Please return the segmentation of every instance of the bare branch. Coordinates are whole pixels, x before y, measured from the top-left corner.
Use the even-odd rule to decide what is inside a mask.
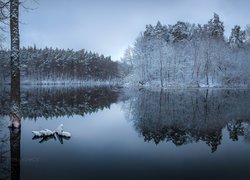
[[[25,10],[27,11],[31,10],[35,10],[38,9],[39,3],[35,0],[31,0],[38,6],[34,7],[29,7],[25,5],[27,1],[28,0],[25,0],[20,2],[20,6]]]
[[[4,1],[0,0],[0,20],[1,22],[8,18],[8,14],[7,16],[8,13],[6,11],[10,12],[9,11],[9,1]]]
[[[9,6],[9,1],[6,2],[0,1],[0,9],[3,9]]]

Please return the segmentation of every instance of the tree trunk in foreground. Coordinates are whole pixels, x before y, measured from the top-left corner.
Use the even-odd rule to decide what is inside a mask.
[[[11,48],[11,96],[12,94],[16,97],[19,97],[20,91],[20,74],[19,49],[20,44],[19,35],[19,0],[10,0],[10,28]]]
[[[11,65],[11,102],[10,117],[11,125],[9,125],[13,128],[20,128],[21,123],[20,102],[20,65],[19,58],[20,54],[19,49],[20,44],[19,35],[19,0],[10,0],[10,28],[11,48],[11,57],[10,61]]]

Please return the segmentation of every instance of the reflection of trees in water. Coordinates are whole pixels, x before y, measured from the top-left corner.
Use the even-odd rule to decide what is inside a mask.
[[[7,124],[2,120],[4,119],[0,119],[1,120],[0,131],[0,179],[20,179],[20,144],[21,130],[17,128],[18,129],[10,128],[8,131]]]
[[[13,87],[10,94],[8,89],[3,89],[0,93],[0,115],[9,115],[9,119],[13,122],[21,122],[21,117],[30,118],[44,117],[47,118],[56,116],[75,115],[73,114],[84,115],[87,113],[95,112],[100,109],[109,108],[111,104],[118,101],[120,91],[114,88],[105,87],[91,88],[82,88],[37,88],[23,90],[21,94],[21,106],[20,103],[20,96],[19,92],[12,91]],[[21,129],[11,127],[8,132],[7,124],[1,125],[4,121],[0,121],[0,170],[0,179],[20,179],[20,145]],[[59,139],[62,144],[64,139]],[[45,141],[49,139],[42,139]],[[0,116],[1,119],[4,116]]]
[[[1,133],[0,142],[2,140],[1,145],[5,151],[0,154],[2,159],[7,162],[1,162],[0,171],[1,173],[0,178],[6,179],[7,178],[11,177],[11,179],[20,179],[20,150],[21,126],[21,122],[22,116],[21,118],[20,97],[20,89],[19,74],[16,74],[12,72],[13,77],[12,77],[9,103],[3,103],[1,101],[1,105],[3,104],[7,105],[7,110],[5,113],[9,115],[9,133],[6,133],[7,125],[4,125],[0,128],[3,133]],[[8,97],[7,93],[6,95],[1,95],[1,97]],[[10,165],[8,165],[8,159],[10,159]],[[3,100],[3,102],[6,102],[6,100]],[[2,111],[1,114],[5,114]],[[4,124],[4,121],[0,122]],[[2,134],[4,134],[3,138]],[[3,176],[2,174],[3,171]]]
[[[246,136],[246,127],[244,132],[239,124],[241,124],[246,121],[237,121],[234,128],[230,124],[232,119],[240,120],[243,117],[250,117],[250,112],[248,112],[248,106],[250,98],[250,91],[228,90],[204,90],[171,90],[156,92],[145,90],[134,92],[134,94],[126,108],[130,110],[127,115],[134,123],[136,130],[143,136],[145,141],[153,141],[157,144],[162,141],[171,141],[177,146],[192,142],[203,141],[207,143],[211,148],[212,152],[216,151],[217,147],[221,142],[222,136],[222,129],[227,126],[230,134],[230,138],[237,139],[240,134]]]
[[[7,128],[7,124],[3,117],[0,116],[0,179],[10,179],[10,155],[9,132]]]
[[[118,97],[120,93],[118,89],[105,87],[91,88],[77,88],[47,88],[27,89],[22,91],[21,96],[21,107],[20,104],[20,93],[12,90],[15,88],[11,88],[11,94],[9,89],[1,89],[0,94],[0,115],[9,115],[10,120],[14,122],[21,122],[21,115],[26,118],[32,118],[43,117],[47,118],[55,116],[61,116],[78,114],[79,115],[84,115],[87,113],[95,112],[100,109],[109,108],[111,104],[118,101]],[[20,144],[21,130],[19,129],[11,128],[9,132],[6,124],[2,124],[7,121],[2,120],[2,116],[0,116],[0,179],[20,179]],[[59,139],[62,144],[64,139]],[[20,88],[16,88],[17,91]]]
[[[11,158],[11,179],[20,179],[20,148],[21,130],[19,129],[10,129],[10,140]]]
[[[109,108],[111,104],[117,101],[119,94],[119,90],[112,88],[107,87],[87,88],[77,87],[79,88],[34,88],[24,89],[21,94],[21,108],[22,114],[24,118],[30,118],[34,119],[38,117],[43,117],[48,118],[53,117],[76,115],[85,115],[86,113],[90,113],[95,112],[100,109]],[[3,99],[1,100],[4,105],[2,108],[0,103],[0,110],[2,114],[7,114],[9,108],[9,104],[5,103],[9,97],[2,94]]]
[[[228,123],[227,125],[227,129],[229,133],[230,138],[234,141],[238,141],[239,137],[240,136],[244,136],[244,140],[247,142],[250,142],[250,119],[241,119],[237,120],[234,120]]]

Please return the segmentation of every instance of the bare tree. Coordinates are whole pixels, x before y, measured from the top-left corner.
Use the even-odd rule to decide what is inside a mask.
[[[0,48],[3,48],[4,34],[4,33],[6,26],[6,22],[8,18],[8,12],[7,14],[9,7],[9,1],[1,0],[0,1]]]
[[[20,89],[20,63],[19,58],[20,54],[19,49],[20,44],[19,31],[19,7],[20,3],[19,0],[0,0],[0,32],[4,31],[4,27],[3,24],[5,24],[8,17],[10,20],[10,24],[9,22],[10,30],[10,34],[11,46],[10,44],[11,50],[11,60],[10,58],[11,66],[11,86],[13,91],[14,89],[16,93],[18,93]],[[1,43],[3,37],[2,37],[0,33],[1,39]]]

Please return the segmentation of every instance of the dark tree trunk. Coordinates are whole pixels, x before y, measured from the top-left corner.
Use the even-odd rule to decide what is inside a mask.
[[[20,146],[21,130],[19,129],[10,129],[10,141],[11,159],[11,180],[19,180],[20,178]]]
[[[10,24],[11,52],[11,94],[12,102],[15,101],[13,102],[19,106],[20,102],[20,71],[19,52],[19,48],[20,44],[19,35],[19,0],[10,0]]]
[[[21,119],[20,110],[20,74],[19,49],[19,21],[19,0],[10,0],[10,28],[11,48],[11,60],[10,58],[11,64],[11,109],[10,116],[16,118],[11,118],[12,123],[12,127],[17,128],[21,127],[20,126]]]
[[[19,50],[20,46],[19,31],[19,0],[10,0],[10,27],[11,49],[11,60],[10,58],[11,64],[11,103],[10,116],[9,114],[11,124],[10,127],[10,135],[11,157],[11,179],[20,179],[20,145],[21,129],[20,131],[21,124],[20,101],[20,63],[19,58],[20,54]]]

